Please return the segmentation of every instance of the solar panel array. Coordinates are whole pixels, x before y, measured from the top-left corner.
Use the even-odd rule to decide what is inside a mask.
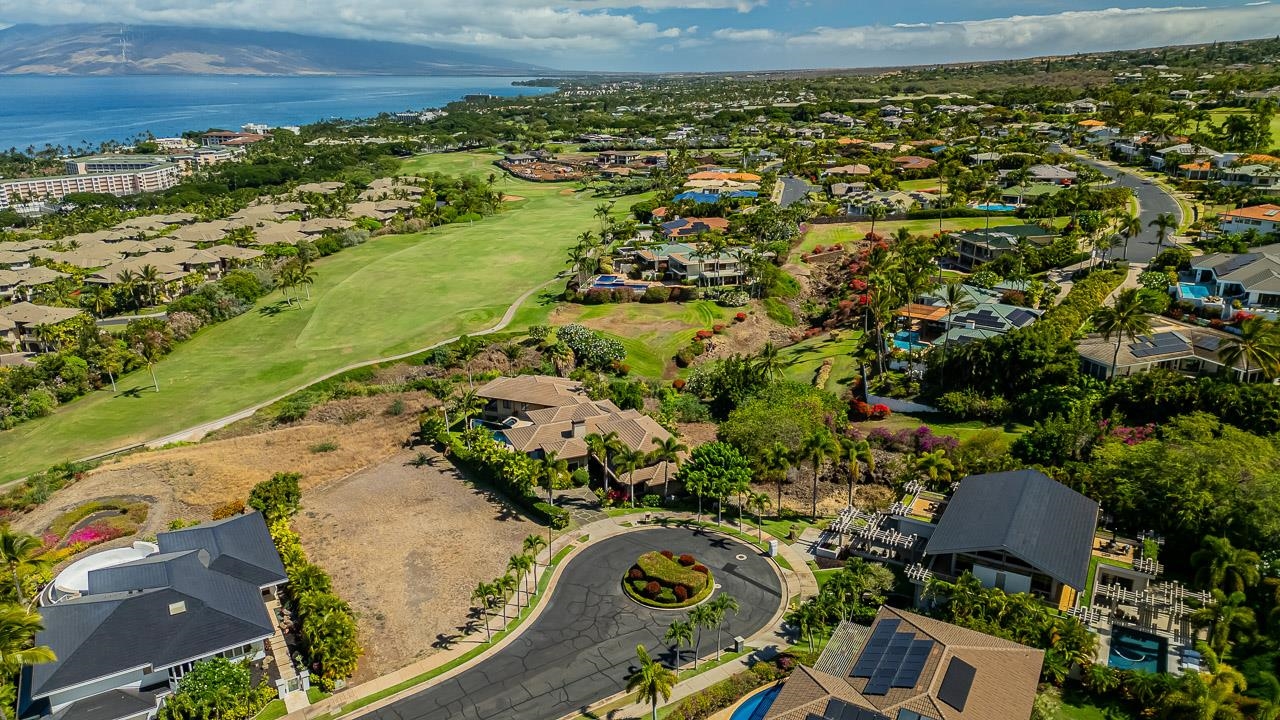
[[[832,698],[827,705],[822,716],[810,713],[805,720],[890,720],[887,716],[874,710],[855,706],[838,699]]]
[[[896,720],[935,720],[934,718],[920,714],[914,711],[903,708],[899,710]]]
[[[941,685],[937,694],[938,699],[963,713],[976,671],[975,668],[954,656],[949,663]]]
[[[1005,325],[1005,320],[989,309],[983,308],[978,310],[967,313],[957,316],[955,322],[963,324],[966,323],[972,323],[978,327],[994,329],[1002,329]]]
[[[1024,309],[1017,309],[1008,314],[1007,319],[1016,327],[1023,327],[1039,318],[1036,314]]]
[[[886,619],[880,621],[873,630],[858,660],[850,673],[851,677],[868,678],[868,683],[862,693],[868,695],[885,695],[893,688],[913,688],[918,681],[934,643],[928,639],[917,639],[912,632],[897,632],[902,622],[897,619]]]
[[[1140,358],[1161,355],[1191,352],[1191,346],[1185,337],[1175,332],[1163,332],[1148,336],[1139,336],[1138,341],[1130,344],[1130,350],[1134,357]]]

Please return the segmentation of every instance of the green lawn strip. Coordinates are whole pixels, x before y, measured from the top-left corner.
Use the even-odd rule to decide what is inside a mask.
[[[832,371],[823,389],[841,395],[847,384],[857,371],[857,366],[851,356],[861,336],[861,331],[840,331],[834,340],[829,333],[813,337],[782,349],[781,354],[785,361],[789,363],[784,372],[787,379],[807,384],[813,384],[819,369],[827,358],[833,359]]]
[[[1097,567],[1100,563],[1118,567],[1127,568],[1132,567],[1131,564],[1109,558],[1105,558],[1097,555],[1091,555],[1086,586],[1085,590],[1077,599],[1077,605],[1086,605],[1092,600]]]
[[[742,532],[730,527],[709,522],[703,522],[691,520],[686,520],[683,524],[699,526],[718,531],[733,536],[758,548],[763,552],[768,552],[768,543],[760,540],[755,536]],[[771,558],[783,569],[793,571],[794,569],[784,556],[779,554]]]
[[[1103,705],[1095,704],[1096,698],[1090,697],[1076,688],[1069,688],[1063,692],[1063,701],[1059,716],[1063,720],[1132,720],[1132,716],[1121,706],[1113,700]]]
[[[486,643],[478,646],[445,664],[397,684],[344,705],[336,716],[342,716],[439,676],[475,658],[491,648],[503,638],[515,631],[537,607],[537,603],[526,606],[507,628],[493,634],[492,643]],[[541,602],[553,574],[552,570],[574,549],[576,545],[570,544],[558,552],[552,560],[548,569],[544,571],[538,586],[537,599]]]
[[[699,662],[696,671],[692,668],[681,671],[678,676],[680,681],[685,681],[709,671],[713,669],[731,663],[755,651],[751,649],[744,649],[743,652],[724,652],[719,660],[713,659]]]
[[[940,414],[926,413],[894,414],[883,421],[859,423],[860,429],[865,432],[877,426],[883,426],[891,430],[912,429],[923,424],[929,426],[935,434],[953,436],[963,441],[986,429],[997,429],[1007,441],[1012,442],[1032,428],[1018,423],[1006,425],[992,425],[976,420],[960,421],[948,419]]]
[[[283,700],[276,699],[271,701],[250,719],[253,720],[275,720],[287,714],[287,709]]]
[[[762,300],[762,306],[766,315],[771,319],[785,326],[794,327],[797,323],[796,319],[793,312],[790,307],[780,299],[772,297],[767,297]]]
[[[146,369],[118,378],[120,393],[98,391],[60,408],[54,413],[0,434],[0,481],[15,479],[58,462],[144,441],[227,415],[346,365],[412,350],[452,336],[493,326],[517,295],[562,271],[564,250],[582,230],[599,228],[593,213],[598,200],[581,194],[562,195],[560,186],[546,186],[502,177],[494,187],[526,199],[479,223],[450,225],[417,234],[381,237],[316,262],[317,280],[311,288],[312,299],[291,307],[282,305],[279,292],[260,300],[259,309],[205,329],[155,365],[162,392],[153,392]],[[429,169],[437,156],[417,160],[407,171]],[[622,215],[634,198],[622,198],[614,212]],[[453,155],[447,167],[463,161]]]
[[[814,574],[818,584],[819,590],[836,575],[844,570],[841,568],[834,568],[832,569],[818,570],[814,572]]]
[[[822,521],[816,524],[805,518],[791,518],[783,519],[775,517],[771,519],[766,519],[763,526],[764,531],[784,543],[788,537],[790,532],[794,527],[797,537],[806,529],[810,527],[817,527],[823,525]]]
[[[662,378],[675,368],[674,357],[679,349],[687,345],[699,329],[711,330],[715,324],[726,325],[726,333],[733,333],[732,322],[735,309],[721,307],[712,301],[701,300],[685,303],[669,303],[657,304],[625,303],[584,306],[571,321],[586,325],[621,343],[627,353],[626,361],[631,367],[632,374],[643,377]],[[531,309],[529,317],[538,317]]]

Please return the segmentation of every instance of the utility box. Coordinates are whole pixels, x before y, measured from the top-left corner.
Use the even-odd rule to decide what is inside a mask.
[[[733,637],[734,647],[734,653],[740,653],[744,651],[745,641],[744,637],[738,636]]]
[[[775,538],[769,541],[768,550],[768,557],[776,557],[778,553],[778,542]]]

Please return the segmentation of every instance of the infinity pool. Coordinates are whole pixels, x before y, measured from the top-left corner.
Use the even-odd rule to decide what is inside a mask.
[[[1211,291],[1208,286],[1189,283],[1178,283],[1179,294],[1184,298],[1193,299],[1205,299],[1211,295]]]
[[[1018,209],[1016,205],[1004,204],[989,203],[974,205],[975,209],[994,212],[1012,212]]]

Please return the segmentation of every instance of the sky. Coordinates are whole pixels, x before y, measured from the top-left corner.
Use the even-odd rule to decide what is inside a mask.
[[[482,52],[561,69],[605,71],[714,71],[859,67],[987,60],[1240,39],[1280,35],[1280,1],[1202,0],[1194,5],[1162,5],[1152,0],[797,0],[270,0],[0,0],[0,26],[18,23],[110,22],[278,30],[327,36],[390,40]]]

